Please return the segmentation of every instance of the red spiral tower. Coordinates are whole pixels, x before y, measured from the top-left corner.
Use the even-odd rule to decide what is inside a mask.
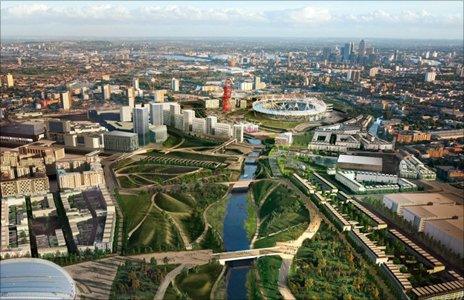
[[[223,112],[228,112],[231,110],[231,106],[230,102],[232,91],[232,81],[229,77],[227,80],[226,78],[223,88],[222,107]]]

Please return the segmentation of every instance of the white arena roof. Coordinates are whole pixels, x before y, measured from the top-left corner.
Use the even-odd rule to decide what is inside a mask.
[[[76,295],[76,287],[74,281],[66,271],[58,265],[46,260],[34,258],[20,258],[16,259],[9,259],[0,261],[0,299],[75,299]]]

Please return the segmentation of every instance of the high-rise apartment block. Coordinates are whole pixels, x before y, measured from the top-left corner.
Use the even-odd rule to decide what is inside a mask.
[[[111,86],[109,84],[105,84],[103,87],[103,96],[104,100],[110,100],[111,96]]]
[[[61,103],[64,110],[69,110],[71,108],[72,102],[71,104],[71,99],[70,92],[69,91],[61,93],[60,97],[61,99]]]
[[[135,91],[134,87],[130,87],[127,89],[128,105],[129,107],[134,108],[135,106]]]
[[[14,87],[14,79],[12,74],[8,73],[6,77],[7,79],[7,87],[9,88]]]
[[[178,79],[174,78],[172,78],[171,83],[171,90],[175,92],[178,92],[180,87],[180,83]]]
[[[134,107],[133,120],[133,124],[134,128],[133,129],[136,134],[145,136],[148,132],[149,122],[149,114],[148,107],[136,107],[135,109]]]
[[[193,120],[195,117],[195,111],[191,110],[183,110],[183,130],[187,132],[191,131]]]
[[[139,90],[140,89],[139,86],[139,80],[136,76],[133,80],[133,88],[134,86],[135,90]]]
[[[244,139],[244,125],[242,124],[235,124],[233,127],[233,136],[237,141],[238,142],[242,143]]]
[[[217,123],[217,117],[213,116],[208,116],[206,119],[206,134],[213,135],[214,133],[215,128]]]
[[[161,103],[157,103],[151,102],[150,104],[149,102],[150,112],[150,123],[153,125],[159,126],[164,124],[164,116],[163,109],[164,105]]]

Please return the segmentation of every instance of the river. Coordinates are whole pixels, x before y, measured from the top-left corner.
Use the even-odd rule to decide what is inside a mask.
[[[247,218],[247,196],[248,192],[244,191],[230,193],[226,211],[226,215],[224,219],[224,227],[223,236],[226,251],[233,251],[249,249],[250,241],[247,236],[244,224]],[[228,263],[228,271],[226,276],[227,282],[227,299],[246,299],[246,278],[252,264],[252,260],[244,260]],[[259,156],[259,152],[253,152],[248,155],[239,180],[248,180],[254,178],[257,167],[256,160]],[[255,145],[261,144],[260,140],[254,139],[247,139],[248,143]]]

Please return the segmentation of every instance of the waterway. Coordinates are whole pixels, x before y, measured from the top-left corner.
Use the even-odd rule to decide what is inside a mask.
[[[232,251],[245,250],[249,249],[250,241],[247,236],[244,224],[247,218],[247,191],[241,191],[239,192],[230,192],[224,222],[223,237],[226,251]],[[245,260],[228,263],[227,280],[227,299],[246,299],[246,279],[253,260]],[[259,152],[252,152],[247,156],[246,161],[239,180],[248,180],[254,178],[257,168],[256,160],[259,156]],[[261,141],[256,139],[249,139],[248,143],[255,145],[259,145]]]

